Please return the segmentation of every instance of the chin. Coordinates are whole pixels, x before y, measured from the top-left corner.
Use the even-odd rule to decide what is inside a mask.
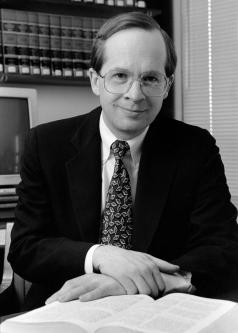
[[[124,139],[128,139],[132,138],[136,136],[142,132],[146,126],[142,127],[144,126],[139,127],[137,126],[131,126],[127,125],[120,128],[117,128],[117,132],[121,134],[121,137],[122,135]]]

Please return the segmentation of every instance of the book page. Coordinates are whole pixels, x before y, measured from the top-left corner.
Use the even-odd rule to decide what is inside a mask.
[[[112,331],[125,333],[130,332],[154,332],[158,333],[162,332],[171,333],[191,333],[200,332],[204,327],[208,327],[213,322],[236,306],[236,303],[199,297],[185,294],[176,294],[178,293],[168,295],[156,301],[145,306],[141,302],[130,308],[125,312],[121,312],[115,317],[110,318],[111,322],[96,331],[98,333],[108,333]],[[212,329],[210,332],[213,333]]]
[[[63,303],[57,302],[52,303],[14,318],[8,320],[1,325],[1,332],[5,332],[6,326],[10,327],[12,323],[17,328],[17,324],[22,327],[30,328],[44,324],[44,333],[47,333],[47,327],[52,327],[52,323],[60,323],[65,322],[77,325],[89,332],[94,332],[95,328],[99,326],[100,322],[105,320],[106,318],[110,318],[113,314],[118,313],[127,309],[131,306],[141,302],[145,302],[149,303],[154,302],[152,298],[144,295],[125,295],[121,296],[117,296],[107,297],[97,300],[89,302],[81,302],[78,300]],[[70,332],[67,328],[67,333],[71,333]]]

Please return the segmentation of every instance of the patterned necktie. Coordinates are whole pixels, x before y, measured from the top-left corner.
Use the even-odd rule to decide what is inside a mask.
[[[132,231],[132,201],[130,181],[128,172],[125,167],[122,160],[126,152],[130,149],[128,143],[125,141],[116,140],[111,146],[113,152],[115,157],[115,166],[113,175],[110,183],[106,200],[104,213],[102,221],[101,242],[103,244],[109,244],[123,248],[130,249],[132,245],[131,243]]]

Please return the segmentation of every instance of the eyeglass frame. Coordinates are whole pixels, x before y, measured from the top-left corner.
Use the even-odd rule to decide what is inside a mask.
[[[105,80],[105,78],[108,74],[109,73],[113,71],[114,70],[109,70],[108,72],[103,75],[97,72],[97,75],[103,79],[104,83],[104,89],[108,92],[114,95],[118,95],[127,93],[131,88],[134,82],[137,81],[140,83],[140,88],[143,94],[148,97],[161,97],[166,91],[166,89],[172,85],[174,78],[174,74],[173,74],[169,77],[168,77],[164,74],[160,72],[157,73],[161,75],[162,75],[166,81],[165,88],[162,94],[158,95],[150,95],[146,94],[143,90],[143,86],[141,81],[141,77],[148,72],[145,72],[141,73],[138,77],[133,79],[130,83],[127,90],[124,92],[117,93],[109,91],[106,87]],[[129,70],[128,73],[130,73]],[[127,72],[126,70],[125,72]]]

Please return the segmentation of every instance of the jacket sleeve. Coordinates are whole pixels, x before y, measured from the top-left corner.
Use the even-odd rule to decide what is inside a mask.
[[[199,143],[203,148],[203,156],[200,167],[194,203],[190,214],[189,233],[187,246],[184,254],[175,261],[183,269],[192,273],[192,283],[197,289],[197,294],[207,296],[220,296],[222,292],[238,286],[238,228],[236,220],[237,216],[237,210],[230,200],[231,198],[227,184],[223,164],[217,147],[214,139],[211,135],[204,131],[205,135],[205,139]]]
[[[11,244],[8,258],[12,266],[14,271],[24,278],[32,282],[46,284],[60,285],[67,280],[79,275],[84,274],[84,262],[86,254],[92,244],[75,240],[69,237],[63,237],[57,230],[57,222],[52,215],[51,202],[49,192],[44,175],[39,157],[37,138],[37,130],[32,128],[26,141],[25,148],[22,160],[21,175],[22,180],[17,189],[17,193],[19,197],[19,201],[15,211],[15,221],[11,236]]]

